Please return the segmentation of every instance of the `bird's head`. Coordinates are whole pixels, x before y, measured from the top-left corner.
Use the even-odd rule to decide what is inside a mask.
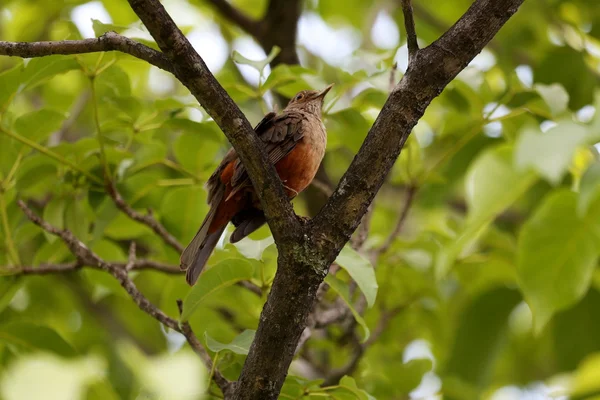
[[[291,99],[286,108],[288,109],[293,108],[307,109],[308,111],[319,115],[320,116],[325,96],[330,90],[334,84],[327,85],[327,87],[320,91],[312,90],[305,90],[298,93]]]

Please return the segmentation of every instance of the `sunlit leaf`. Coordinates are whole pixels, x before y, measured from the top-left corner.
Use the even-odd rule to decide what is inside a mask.
[[[600,194],[600,164],[596,163],[590,166],[584,174],[580,183],[580,190],[577,207],[577,212],[580,217],[584,216],[587,212],[591,204],[596,200]]]
[[[557,115],[565,111],[567,108],[569,100],[569,95],[564,88],[560,84],[554,83],[556,84],[547,85],[539,84],[535,85],[535,89],[545,101],[549,107],[553,115]]]
[[[372,307],[375,301],[377,295],[378,287],[373,267],[369,261],[350,247],[348,244],[341,251],[336,260],[336,261],[351,277],[357,284],[365,296],[369,307]]]
[[[22,322],[15,322],[7,324],[0,325],[0,342],[14,346],[20,350],[29,352],[34,351],[48,351],[66,357],[72,357],[76,355],[75,351],[60,335],[50,328],[32,323]]]
[[[231,343],[226,344],[219,342],[212,338],[206,331],[204,334],[206,345],[211,351],[215,352],[219,352],[225,350],[229,350],[237,354],[247,355],[255,335],[256,331],[252,330],[245,330],[230,342]]]
[[[465,226],[456,239],[451,242],[439,255],[436,264],[436,274],[438,278],[444,277],[451,268],[455,260],[465,248],[481,235],[487,226],[493,222],[494,218],[512,204],[532,186],[536,179],[533,173],[516,171],[512,164],[512,152],[510,147],[499,147],[487,151],[477,158],[470,167],[465,178],[465,184],[466,198],[469,211]]]
[[[561,190],[550,195],[527,221],[524,225],[519,236],[518,271],[520,286],[533,311],[535,331],[539,333],[554,313],[570,306],[582,298],[589,286],[600,251],[600,202],[595,202],[584,217],[577,216],[577,195],[567,190]]]
[[[281,49],[277,46],[273,46],[268,56],[263,60],[251,60],[243,56],[238,52],[234,50],[232,56],[233,61],[239,64],[252,66],[254,68],[258,71],[262,73],[265,68],[279,53]]]
[[[585,143],[589,140],[586,128],[580,125],[567,121],[560,121],[557,126],[553,127],[544,133],[538,130],[527,130],[521,134],[515,148],[515,164],[519,169],[524,170],[528,168],[532,168],[553,184],[557,184],[567,169],[577,147]]]
[[[183,310],[181,318],[185,322],[207,296],[223,288],[234,284],[242,280],[248,280],[252,278],[254,270],[253,265],[248,261],[241,259],[228,259],[217,264],[202,273],[197,282],[186,297],[183,303]]]

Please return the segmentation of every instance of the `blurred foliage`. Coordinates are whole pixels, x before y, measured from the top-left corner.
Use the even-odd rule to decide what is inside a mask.
[[[350,305],[358,323],[355,334],[361,341],[378,331],[379,321],[397,310],[364,354],[355,371],[336,384],[323,386],[323,378],[349,361],[355,348],[345,331],[348,324],[333,324],[310,338],[291,368],[280,398],[383,399],[436,396],[453,399],[518,398],[527,391],[550,397],[572,394],[581,399],[600,392],[600,326],[597,315],[600,304],[600,161],[596,145],[600,140],[600,8],[595,0],[528,0],[485,49],[431,105],[415,129],[375,203],[369,236],[362,255],[346,247],[338,261],[343,270],[328,278],[331,288],[323,300],[330,305],[339,297]],[[198,399],[210,376],[179,335],[166,331],[153,319],[140,311],[111,276],[89,268],[66,274],[23,277],[12,274],[18,266],[68,262],[74,259],[64,244],[27,221],[15,203],[27,199],[49,223],[72,231],[105,260],[125,262],[130,241],[136,241],[139,257],[177,265],[179,256],[147,227],[121,214],[102,188],[104,168],[132,208],[148,210],[183,244],[191,239],[207,211],[203,185],[229,146],[225,138],[185,89],[169,75],[125,54],[107,53],[30,59],[0,57],[0,368],[0,399]],[[301,24],[318,22],[342,42],[332,44],[323,35],[321,52],[301,34],[298,50],[303,66],[280,65],[273,69],[234,43],[246,35],[202,1],[164,1],[186,33],[205,25],[224,38],[228,59],[213,73],[254,124],[272,107],[273,93],[289,96],[302,89],[336,83],[324,106],[329,137],[325,167],[332,181],[337,181],[351,162],[387,96],[393,62],[398,62],[397,80],[405,69],[407,58],[400,1],[306,0]],[[265,227],[248,239],[216,250],[199,285],[190,290],[182,277],[148,270],[132,273],[139,289],[170,316],[178,318],[176,299],[185,299],[184,314],[223,372],[230,380],[238,376],[276,269],[276,249]],[[0,39],[14,41],[61,40],[83,37],[76,24],[85,24],[99,34],[110,28],[151,43],[126,3],[118,0],[51,2],[42,0],[4,0],[0,6]],[[430,44],[468,8],[470,0],[415,2],[415,19],[421,45]],[[378,258],[373,251],[384,244],[404,206],[407,187],[417,187],[416,197],[400,234]],[[390,22],[383,34],[401,33],[395,44],[379,49],[375,26],[382,18]],[[235,6],[258,18],[266,0],[234,0]],[[104,9],[109,17],[76,18],[81,5]],[[261,297],[233,283],[250,278],[262,291]],[[369,303],[363,316],[355,300],[363,292]],[[242,66],[258,69],[254,80],[242,76]],[[306,215],[305,196],[294,201],[297,212]],[[354,48],[342,58],[330,58],[345,46]],[[213,386],[206,397],[213,398],[218,390]],[[307,373],[306,362],[316,367]]]

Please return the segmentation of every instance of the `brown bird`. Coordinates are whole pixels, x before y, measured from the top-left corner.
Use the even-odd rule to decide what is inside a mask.
[[[270,162],[274,165],[279,176],[290,199],[296,196],[311,183],[324,156],[327,138],[326,131],[321,119],[321,111],[325,96],[331,88],[333,84],[320,91],[302,91],[293,97],[281,114],[270,112],[254,128],[264,145]],[[196,235],[181,255],[180,264],[181,269],[186,271],[186,280],[191,286],[195,283],[230,220],[236,227],[230,238],[231,243],[237,242],[262,226],[266,221],[260,202],[245,169],[233,148],[228,152],[207,182],[209,211]]]

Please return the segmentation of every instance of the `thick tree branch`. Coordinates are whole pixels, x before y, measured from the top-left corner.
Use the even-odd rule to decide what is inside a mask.
[[[158,51],[133,40],[113,32],[108,32],[95,39],[55,41],[29,42],[12,42],[0,41],[0,55],[15,56],[26,58],[42,57],[52,55],[66,55],[90,53],[96,52],[117,51],[125,53],[145,61],[159,68],[169,72],[173,72],[173,68],[171,63],[165,55]]]
[[[256,37],[259,42],[267,54],[269,53],[274,46],[278,46],[281,50],[277,57],[273,60],[272,65],[274,67],[281,63],[290,65],[299,64],[296,48],[297,25],[300,16],[302,3],[301,0],[270,0],[267,9],[266,13],[261,23],[260,35]]]
[[[354,161],[342,178],[336,190],[326,205],[313,221],[313,232],[320,232],[328,238],[329,245],[323,246],[327,258],[333,261],[360,221],[398,156],[410,132],[432,100],[441,93],[445,87],[483,48],[502,26],[517,10],[523,0],[477,0],[458,22],[439,39],[426,48],[420,50],[401,81],[391,94],[374,124]]]
[[[221,14],[231,22],[235,24],[252,36],[256,37],[260,35],[260,21],[254,20],[238,9],[227,0],[209,0],[207,1],[215,7],[219,12]]]
[[[65,264],[68,268],[75,269],[80,266],[86,265],[106,271],[119,281],[121,285],[140,309],[148,314],[164,325],[184,335],[192,348],[200,357],[208,369],[212,369],[212,360],[189,326],[185,324],[180,325],[178,321],[170,317],[150,302],[137,288],[128,275],[127,269],[119,265],[107,262],[93,252],[68,230],[59,229],[51,225],[33,212],[24,202],[19,200],[18,205],[23,211],[29,220],[47,232],[60,238],[67,246],[71,252],[77,259],[77,263]],[[233,388],[233,384],[215,370],[214,377],[215,382],[227,397]],[[128,264],[135,263],[135,246],[131,246]]]
[[[263,311],[258,329],[238,382],[236,399],[276,399],[300,337],[313,306],[318,288],[328,267],[355,230],[397,158],[412,129],[430,103],[444,88],[483,48],[502,26],[517,10],[523,0],[477,0],[456,24],[438,40],[428,47],[419,51],[402,80],[391,94],[357,155],[332,196],[321,211],[309,224],[309,234],[300,237],[297,245],[290,254],[280,254],[279,267],[270,295]]]
[[[175,75],[191,92],[223,131],[236,150],[258,192],[263,208],[276,243],[280,244],[283,238],[299,231],[301,227],[294,214],[292,206],[284,192],[282,184],[273,167],[268,161],[264,150],[259,139],[244,115],[211,73],[202,59],[176,25],[159,0],[128,0],[132,8],[144,24],[161,49],[173,64]]]
[[[405,28],[407,35],[408,59],[410,64],[413,61],[419,49],[417,40],[417,36],[415,28],[412,6],[412,0],[401,0],[403,13],[404,17]]]

